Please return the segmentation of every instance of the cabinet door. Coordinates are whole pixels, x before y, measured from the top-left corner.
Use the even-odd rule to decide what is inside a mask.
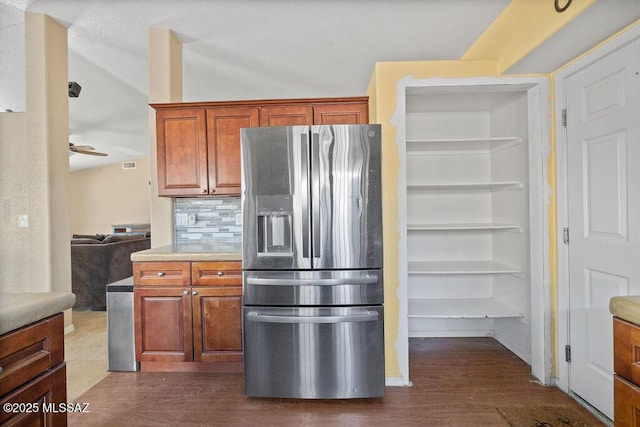
[[[240,128],[257,127],[259,122],[259,109],[255,107],[221,107],[207,110],[207,128],[209,171],[208,175],[209,183],[209,194],[240,194],[241,177],[240,172]]]
[[[267,105],[260,108],[260,127],[278,126],[313,125],[313,107],[309,105]]]
[[[189,287],[167,287],[165,288],[134,288],[135,343],[136,347],[136,360],[143,362],[147,361],[170,362],[193,361],[193,352],[191,306],[191,296]]]
[[[159,111],[156,115],[157,151],[158,193],[161,196],[182,196],[208,194],[206,123],[205,109],[177,109]]]
[[[233,361],[242,361],[242,287],[236,287],[193,287],[194,356],[195,361],[208,362]]]
[[[5,426],[67,426],[67,414],[64,410],[66,406],[59,411],[59,405],[66,405],[67,401],[66,388],[66,363],[61,363],[51,370],[0,399],[1,406],[8,404],[25,405],[23,411],[0,411],[0,425]]]
[[[314,124],[318,125],[359,124],[368,124],[368,103],[364,102],[358,103],[343,103],[313,105]]]

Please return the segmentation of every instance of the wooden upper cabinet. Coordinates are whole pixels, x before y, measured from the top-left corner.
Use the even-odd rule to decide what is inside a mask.
[[[313,125],[313,107],[309,105],[269,105],[260,107],[260,127],[279,126],[284,126]]]
[[[314,105],[313,109],[314,119],[314,124],[319,125],[356,124],[368,124],[368,102],[364,102],[352,103],[344,103],[326,104]]]
[[[158,194],[162,196],[181,196],[208,193],[207,138],[206,116],[204,109],[174,109],[158,111],[156,116],[157,152]]]
[[[240,194],[241,175],[240,140],[240,128],[257,127],[259,122],[259,109],[255,107],[220,107],[218,108],[207,109],[207,134],[209,167],[208,180],[209,194],[216,195]]]
[[[151,104],[156,110],[158,173],[158,196],[185,197],[215,195],[240,195],[240,128],[254,127],[328,124],[368,124],[368,97],[352,98],[329,98],[215,102],[176,103],[170,104]]]

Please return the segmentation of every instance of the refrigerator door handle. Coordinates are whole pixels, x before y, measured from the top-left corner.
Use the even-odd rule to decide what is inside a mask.
[[[312,227],[313,257],[317,258],[321,256],[320,215],[320,173],[319,132],[312,132],[312,142],[311,146],[312,152],[312,196]]]
[[[327,323],[337,323],[358,322],[377,321],[379,317],[377,312],[373,311],[368,311],[361,314],[334,316],[283,316],[262,314],[252,311],[247,313],[246,318],[247,321],[251,321],[265,323],[284,323],[291,324],[310,323],[314,324]]]
[[[302,234],[303,258],[308,259],[311,257],[310,250],[310,228],[309,223],[310,221],[309,208],[309,154],[308,133],[306,132],[301,134],[301,144],[302,148],[301,161],[301,181],[305,187],[301,193],[302,215]]]
[[[376,276],[365,276],[367,277],[347,278],[323,279],[290,279],[249,277],[245,280],[248,285],[261,285],[300,286],[316,285],[321,286],[359,285],[374,284],[378,283],[381,280]]]

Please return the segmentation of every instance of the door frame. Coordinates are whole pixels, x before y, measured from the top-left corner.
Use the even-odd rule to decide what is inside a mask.
[[[566,106],[566,80],[575,74],[609,55],[620,48],[640,39],[640,23],[636,22],[614,35],[588,52],[554,73],[555,98],[554,103],[554,127],[556,138],[556,230],[557,264],[557,306],[556,341],[555,362],[557,367],[556,386],[570,394],[569,381],[569,363],[565,361],[564,350],[566,345],[570,344],[569,338],[569,311],[570,307],[569,276],[569,245],[564,244],[564,236],[563,229],[569,226],[568,221],[568,164],[566,128],[562,123],[562,111]]]

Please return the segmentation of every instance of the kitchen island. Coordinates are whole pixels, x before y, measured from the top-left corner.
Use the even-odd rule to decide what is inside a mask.
[[[240,244],[221,244],[181,243],[135,252],[130,256],[133,263],[136,360],[140,363],[140,371],[210,371],[241,372],[243,359],[241,310],[242,306],[242,269]]]
[[[66,364],[64,358],[64,317],[62,312],[72,307],[75,302],[75,294],[63,292],[47,292],[45,293],[0,293],[0,402],[4,410],[0,413],[0,425],[50,425],[63,426],[67,424],[67,412],[56,410],[62,405],[66,405]]]

